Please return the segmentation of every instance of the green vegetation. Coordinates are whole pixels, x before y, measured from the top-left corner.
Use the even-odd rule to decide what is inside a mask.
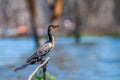
[[[39,71],[38,74],[35,75],[32,80],[43,80],[43,76],[42,71]],[[51,76],[47,71],[46,76],[46,80],[55,80],[55,78],[52,74]]]

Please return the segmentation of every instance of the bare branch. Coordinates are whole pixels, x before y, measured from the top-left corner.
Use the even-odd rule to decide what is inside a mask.
[[[47,64],[50,58],[48,57],[44,62],[37,67],[29,77],[28,80],[32,80],[32,79],[34,76],[40,69],[41,68]]]

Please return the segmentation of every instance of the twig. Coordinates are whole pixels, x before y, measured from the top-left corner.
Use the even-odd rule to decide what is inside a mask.
[[[44,62],[37,67],[29,77],[28,80],[32,80],[32,79],[34,76],[38,71],[39,69],[40,71],[40,67],[41,68],[47,64],[50,58],[48,57]]]

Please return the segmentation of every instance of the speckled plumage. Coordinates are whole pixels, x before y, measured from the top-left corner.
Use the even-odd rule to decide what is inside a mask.
[[[52,43],[48,42],[47,42],[37,50],[31,57],[27,59],[27,63],[34,64],[35,64],[43,60],[50,52],[53,48],[53,47]]]

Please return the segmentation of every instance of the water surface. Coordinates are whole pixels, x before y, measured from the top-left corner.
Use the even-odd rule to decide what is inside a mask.
[[[74,38],[67,38],[61,37],[63,38],[56,38],[56,46],[50,57],[51,58],[49,62],[47,71],[56,77],[56,80],[120,80],[120,38],[106,37],[82,37],[81,39],[81,43],[79,44],[75,44],[74,42]],[[24,63],[29,56],[34,52],[35,48],[35,43],[32,38],[17,38],[19,39],[13,38],[0,38],[0,70],[1,76],[0,74],[1,79],[0,80],[27,80],[28,77],[37,66],[38,65],[32,66],[30,66],[23,70],[18,72],[13,72],[11,69],[11,68],[24,64]]]

